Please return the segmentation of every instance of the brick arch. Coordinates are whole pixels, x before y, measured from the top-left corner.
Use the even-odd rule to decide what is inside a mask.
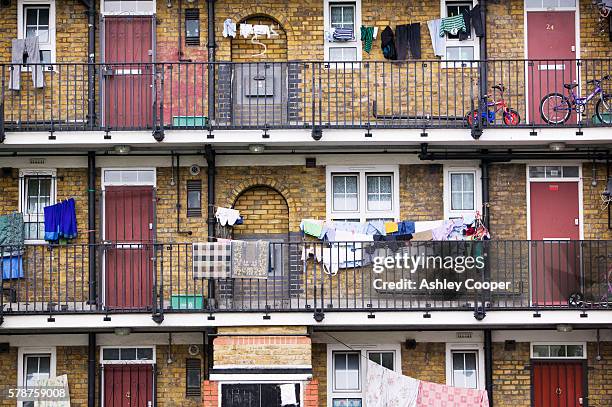
[[[239,23],[249,18],[256,17],[260,16],[269,18],[273,20],[280,25],[282,30],[284,30],[288,38],[290,33],[293,34],[293,29],[289,23],[289,19],[284,13],[276,11],[275,10],[274,15],[270,14],[270,9],[260,6],[251,6],[249,7],[245,7],[236,13],[231,17],[233,21],[236,21],[239,28]]]
[[[290,231],[294,229],[301,221],[298,217],[297,206],[296,202],[290,192],[289,188],[282,184],[275,179],[267,177],[257,177],[241,182],[234,186],[227,198],[227,206],[233,208],[237,200],[242,194],[250,189],[260,187],[267,187],[277,192],[286,201],[289,211],[289,223]]]

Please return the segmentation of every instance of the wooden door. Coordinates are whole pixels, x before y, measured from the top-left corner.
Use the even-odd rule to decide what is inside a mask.
[[[153,372],[152,365],[148,364],[137,364],[135,365],[105,365],[104,370],[104,407],[153,407]]]
[[[551,361],[541,362],[533,362],[533,407],[579,407],[583,406],[584,398],[584,371],[582,362]]]

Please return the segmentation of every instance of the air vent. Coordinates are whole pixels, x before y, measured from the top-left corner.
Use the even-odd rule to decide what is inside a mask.
[[[456,332],[456,338],[459,339],[468,339],[472,338],[472,332]]]
[[[44,158],[31,158],[30,160],[30,164],[33,165],[42,165],[46,163],[46,159]]]
[[[200,24],[199,9],[195,8],[185,9],[185,45],[198,46],[200,45]]]

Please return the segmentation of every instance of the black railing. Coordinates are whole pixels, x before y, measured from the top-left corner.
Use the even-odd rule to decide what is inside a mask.
[[[487,127],[583,127],[612,125],[612,83],[607,77],[612,71],[612,59],[590,59],[586,60],[508,60],[462,61],[418,60],[395,62],[309,62],[305,61],[241,63],[222,62],[134,63],[92,64],[64,63],[43,66],[42,74],[31,64],[27,66],[4,64],[0,65],[4,127],[6,131],[117,130],[327,128],[465,128],[477,125]],[[96,74],[96,112],[90,112],[88,102],[88,72]],[[208,74],[215,75],[214,101],[208,101]],[[487,95],[480,95],[480,73],[487,71]],[[599,87],[602,92],[598,92],[587,102],[579,98],[588,96]],[[215,117],[209,117],[208,103],[214,103]],[[13,79],[18,71],[20,78],[19,89],[15,89]],[[39,75],[44,76],[44,87],[36,80]]]
[[[414,310],[501,310],[582,308],[587,309],[612,309],[612,241],[492,241],[404,242],[356,242],[331,244],[318,242],[271,243],[257,278],[234,275],[217,275],[222,269],[213,269],[215,278],[194,268],[193,243],[151,244],[132,243],[85,245],[31,245],[3,248],[0,310],[1,314],[40,313],[84,313],[151,312],[158,315],[165,312],[288,311],[304,312]],[[89,291],[89,250],[97,250],[98,290],[93,296]],[[214,298],[209,297],[208,283],[215,281]]]

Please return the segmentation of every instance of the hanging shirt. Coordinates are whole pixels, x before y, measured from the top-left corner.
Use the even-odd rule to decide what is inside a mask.
[[[362,26],[361,29],[361,40],[363,43],[363,48],[365,52],[370,53],[373,45],[375,27],[370,27]]]
[[[252,24],[247,24],[244,23],[240,24],[240,35],[244,38],[248,38],[253,35],[254,35],[254,29]]]
[[[236,37],[236,23],[234,23],[232,19],[226,19],[224,22],[223,38],[231,37],[234,38]]]
[[[466,31],[466,27],[464,18],[462,14],[459,15],[442,19],[440,27],[440,32],[439,34],[441,37],[446,35],[446,33],[450,33],[452,35],[457,35],[461,31]]]
[[[437,19],[435,20],[431,20],[427,22],[428,27],[432,43],[433,51],[436,56],[444,57],[446,52],[446,36],[440,36],[440,30],[442,19]]]

